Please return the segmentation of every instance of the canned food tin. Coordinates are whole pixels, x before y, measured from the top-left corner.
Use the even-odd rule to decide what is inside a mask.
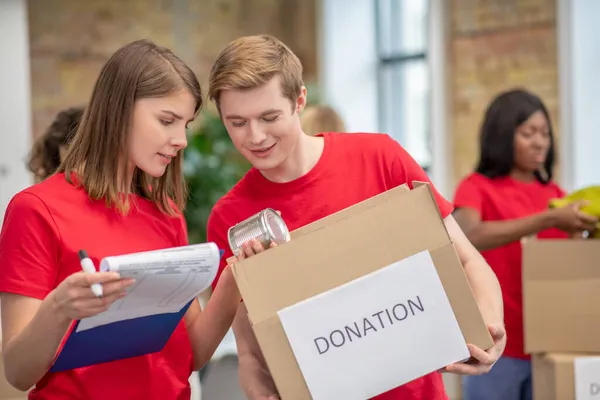
[[[258,239],[265,249],[269,248],[271,241],[280,244],[290,241],[290,235],[287,226],[279,214],[271,208],[268,208],[229,228],[228,233],[228,239],[230,247],[235,256],[243,244],[253,239]]]

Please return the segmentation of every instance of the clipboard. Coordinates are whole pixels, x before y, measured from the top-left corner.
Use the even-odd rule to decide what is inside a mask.
[[[173,313],[158,314],[120,321],[77,332],[80,320],[73,323],[67,337],[49,372],[60,372],[107,362],[120,360],[154,353],[162,350],[192,303],[195,299],[193,299],[177,312]],[[223,257],[224,251],[220,249],[220,256]]]

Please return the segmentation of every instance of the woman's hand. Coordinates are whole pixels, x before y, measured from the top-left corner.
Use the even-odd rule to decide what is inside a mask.
[[[82,271],[73,274],[68,277],[62,282],[58,286],[52,293],[54,304],[58,312],[64,316],[72,320],[78,320],[84,318],[93,316],[104,311],[116,300],[125,296],[127,288],[134,284],[134,279],[121,279],[119,273],[115,272],[101,272],[90,274]],[[103,289],[103,293],[102,297],[96,297],[91,288],[92,283],[98,283],[102,285]]]
[[[226,260],[229,265],[247,258],[266,250],[259,240],[255,239],[251,239],[250,241],[243,243],[240,249],[238,250],[237,255],[230,257]],[[269,248],[277,247],[277,242],[271,241]],[[281,217],[281,212],[277,210],[277,214]]]
[[[256,239],[252,239],[249,241],[244,243],[238,252],[236,256],[231,257],[227,259],[228,264],[231,264],[236,261],[240,261],[246,258],[250,257],[254,255],[262,252],[266,250],[260,242],[260,241]],[[270,247],[271,249],[277,246],[276,242],[271,242]]]
[[[548,210],[553,226],[568,233],[573,234],[579,233],[585,231],[589,231],[591,232],[597,229],[598,218],[585,213],[581,211],[581,208],[585,206],[585,202],[581,201],[582,202],[575,202],[563,207]]]

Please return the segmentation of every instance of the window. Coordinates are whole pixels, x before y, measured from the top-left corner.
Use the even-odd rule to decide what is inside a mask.
[[[404,146],[407,150],[426,171],[430,168],[432,160],[430,141],[430,129],[429,125],[430,111],[429,104],[430,100],[429,73],[427,58],[429,0],[375,0],[375,8],[376,43],[378,58],[378,116],[379,130],[387,133]]]

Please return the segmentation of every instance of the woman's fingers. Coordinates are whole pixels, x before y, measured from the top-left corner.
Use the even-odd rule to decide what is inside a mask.
[[[115,301],[125,296],[126,292],[119,292],[101,297],[90,297],[78,299],[72,302],[72,307],[74,314],[78,316],[76,319],[80,319],[96,315],[107,310]]]
[[[124,292],[136,282],[133,278],[122,279],[105,281],[102,285],[102,297],[106,298],[114,294],[126,293]],[[90,280],[85,279],[85,284],[82,283],[82,286],[76,286],[69,289],[69,298],[97,298],[91,288],[92,283],[101,283],[99,282],[94,282],[87,284]],[[96,274],[87,274],[91,276]]]

